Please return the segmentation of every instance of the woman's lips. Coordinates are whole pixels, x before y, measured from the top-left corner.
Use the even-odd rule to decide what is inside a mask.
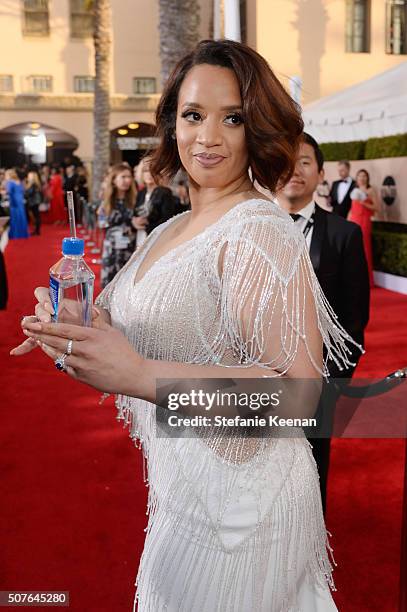
[[[217,165],[222,162],[225,158],[222,156],[215,155],[211,156],[201,155],[197,154],[199,155],[194,155],[194,157],[202,167],[212,167]]]

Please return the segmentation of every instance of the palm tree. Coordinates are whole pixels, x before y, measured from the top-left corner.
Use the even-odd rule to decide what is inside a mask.
[[[159,0],[159,26],[160,46],[161,74],[162,86],[166,82],[170,73],[181,57],[191,50],[192,50],[199,40],[200,10],[200,5],[199,0]]]
[[[94,31],[93,35],[95,55],[95,76],[94,109],[93,113],[94,121],[94,143],[93,166],[92,195],[92,201],[96,201],[99,196],[101,185],[108,169],[110,157],[110,135],[109,124],[110,102],[110,58],[111,36],[111,13],[110,0],[86,0],[86,7],[94,13]]]

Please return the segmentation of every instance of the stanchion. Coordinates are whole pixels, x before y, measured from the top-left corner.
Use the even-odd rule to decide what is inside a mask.
[[[86,241],[86,245],[89,249],[89,247],[94,247],[95,245],[94,236],[95,216],[91,205],[89,205],[89,221],[90,221],[88,229],[88,234],[85,239]]]
[[[81,223],[82,221],[79,231],[83,238],[87,231],[86,229],[87,227],[87,222],[86,211],[87,203],[82,197],[81,200],[82,205],[81,210]]]
[[[93,204],[90,207],[91,229],[90,233],[91,239],[87,244],[90,248],[91,246],[90,253],[95,254],[100,253],[100,249],[98,248],[97,237],[97,233],[98,229],[96,209],[97,209],[97,205]]]
[[[108,226],[108,222],[104,216],[105,215],[97,216],[96,212],[97,208],[94,208],[95,214],[95,237],[96,247],[90,251],[93,253],[97,253],[101,254],[102,252],[105,233]],[[98,265],[102,265],[102,258],[98,257],[91,260],[93,264]]]

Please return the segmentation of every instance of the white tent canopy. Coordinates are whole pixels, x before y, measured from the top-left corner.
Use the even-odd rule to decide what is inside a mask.
[[[320,99],[304,107],[303,114],[305,128],[319,143],[330,142],[347,142],[355,140],[365,140],[372,137],[388,136],[407,132],[407,60],[393,68],[365,81],[352,86],[332,95]]]

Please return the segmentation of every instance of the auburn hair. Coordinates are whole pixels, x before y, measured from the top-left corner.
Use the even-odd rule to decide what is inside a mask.
[[[106,215],[109,215],[116,206],[117,196],[117,189],[114,183],[115,178],[124,171],[130,172],[132,179],[132,181],[128,190],[125,195],[125,206],[130,209],[133,209],[135,205],[136,193],[136,188],[133,179],[133,174],[130,165],[126,162],[122,162],[112,166],[106,178],[106,186],[104,196],[103,206]]]
[[[297,152],[303,128],[300,110],[277,78],[264,58],[248,46],[231,40],[204,40],[197,45],[194,50],[181,59],[172,72],[166,84],[156,112],[157,136],[161,139],[158,147],[152,152],[150,169],[153,176],[171,179],[182,166],[174,136],[180,87],[187,74],[194,66],[206,64],[228,68],[233,71],[239,84],[242,103],[243,117],[249,160],[252,176],[261,186],[274,192],[288,181],[294,171]]]

